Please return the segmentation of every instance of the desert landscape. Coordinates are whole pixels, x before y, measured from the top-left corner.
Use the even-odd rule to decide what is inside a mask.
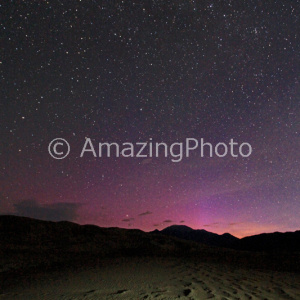
[[[1,30],[0,176],[0,300],[20,299],[29,300],[133,299],[256,300],[300,299],[300,162],[299,158],[300,90],[300,0],[270,1],[163,0],[131,1],[120,0],[112,1],[1,1]]]
[[[201,230],[197,231],[185,226],[172,226],[162,231],[147,232],[115,228],[102,228],[90,225],[84,226],[69,222],[52,222],[12,216],[0,216],[1,252],[1,274],[0,299],[299,299],[300,293],[298,284],[300,280],[299,267],[299,232],[279,235],[281,240],[286,239],[285,246],[294,248],[284,249],[281,242],[276,250],[276,238],[270,238],[271,235],[262,235],[266,246],[272,242],[274,251],[262,250],[244,250],[234,249],[248,244],[247,240],[261,240],[261,236],[244,239],[228,238],[234,243],[230,246],[226,237],[226,247],[208,245],[216,242],[218,235]],[[200,234],[206,238],[206,243],[196,242],[190,239]],[[187,239],[170,236],[171,232],[182,235],[188,230]],[[224,244],[224,236],[219,236]],[[242,246],[237,245],[239,240]]]

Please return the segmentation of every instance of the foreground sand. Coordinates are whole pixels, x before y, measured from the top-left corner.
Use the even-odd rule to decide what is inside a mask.
[[[2,289],[1,299],[135,299],[245,299],[300,299],[300,274],[281,272],[250,270],[241,269],[227,265],[189,261],[177,258],[168,259],[158,258],[129,258],[125,259],[113,259],[102,261],[96,267],[82,268],[78,270],[70,270],[62,272],[53,272],[46,274],[35,273],[34,275],[24,274],[9,287]]]

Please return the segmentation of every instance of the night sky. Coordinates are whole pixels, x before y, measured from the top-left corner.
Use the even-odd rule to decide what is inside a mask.
[[[13,214],[49,220],[68,220],[83,224],[88,223],[108,227],[138,228],[147,231],[158,229],[174,224],[181,224],[218,233],[229,232],[239,237],[264,232],[300,230],[300,168],[299,164],[300,92],[299,80],[300,70],[300,1],[205,1],[67,1],[2,1],[1,6],[1,73],[0,214]],[[133,143],[151,140],[164,143],[184,142],[186,138],[204,139],[213,144],[234,140],[239,143],[249,142],[254,152],[248,157],[201,157],[198,150],[176,164],[166,157],[150,158],[107,157],[95,158],[90,152],[80,159],[80,153],[86,138],[90,138],[96,146],[99,142]],[[53,159],[48,152],[48,144],[55,138],[65,138],[70,144],[70,155],[62,160]]]

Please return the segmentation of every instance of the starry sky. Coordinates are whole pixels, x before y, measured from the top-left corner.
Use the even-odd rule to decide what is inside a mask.
[[[300,72],[299,30],[300,0],[270,1],[186,1],[148,1],[55,1],[49,1],[4,1],[1,5],[1,73],[0,214],[13,214],[51,220],[68,220],[83,224],[137,228],[147,231],[158,229],[174,224],[181,224],[218,233],[229,232],[239,237],[265,232],[300,230],[300,171],[299,160],[300,96],[299,76]],[[249,142],[254,152],[248,158],[218,157],[201,157],[198,152],[176,164],[166,157],[140,158],[79,156],[86,137],[96,142],[130,142],[153,141],[171,143],[189,138],[204,139],[212,143],[228,142],[231,138],[240,143]],[[48,144],[55,138],[64,138],[69,142],[71,150],[69,156],[62,160],[55,160],[48,153]]]

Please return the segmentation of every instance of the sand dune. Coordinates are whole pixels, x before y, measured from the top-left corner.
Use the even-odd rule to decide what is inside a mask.
[[[24,274],[18,284],[7,289],[1,294],[0,299],[112,299],[300,299],[300,291],[298,285],[300,281],[300,275],[286,272],[277,272],[241,269],[227,265],[199,262],[177,258],[168,259],[164,258],[120,258],[102,261],[98,266],[86,268],[79,271],[70,270],[63,272],[53,272],[46,275],[37,274],[29,276]]]
[[[48,222],[10,216],[2,216],[0,222],[0,300],[15,299],[33,300],[38,299],[48,300],[71,299],[183,299],[300,299],[300,290],[297,284],[300,282],[298,242],[289,238],[295,246],[288,251],[286,249],[267,252],[263,251],[243,251],[210,246],[195,242],[155,233],[146,233],[139,230],[129,230],[114,228],[101,228],[94,226],[82,226],[68,222]],[[272,245],[275,238],[271,235]]]

